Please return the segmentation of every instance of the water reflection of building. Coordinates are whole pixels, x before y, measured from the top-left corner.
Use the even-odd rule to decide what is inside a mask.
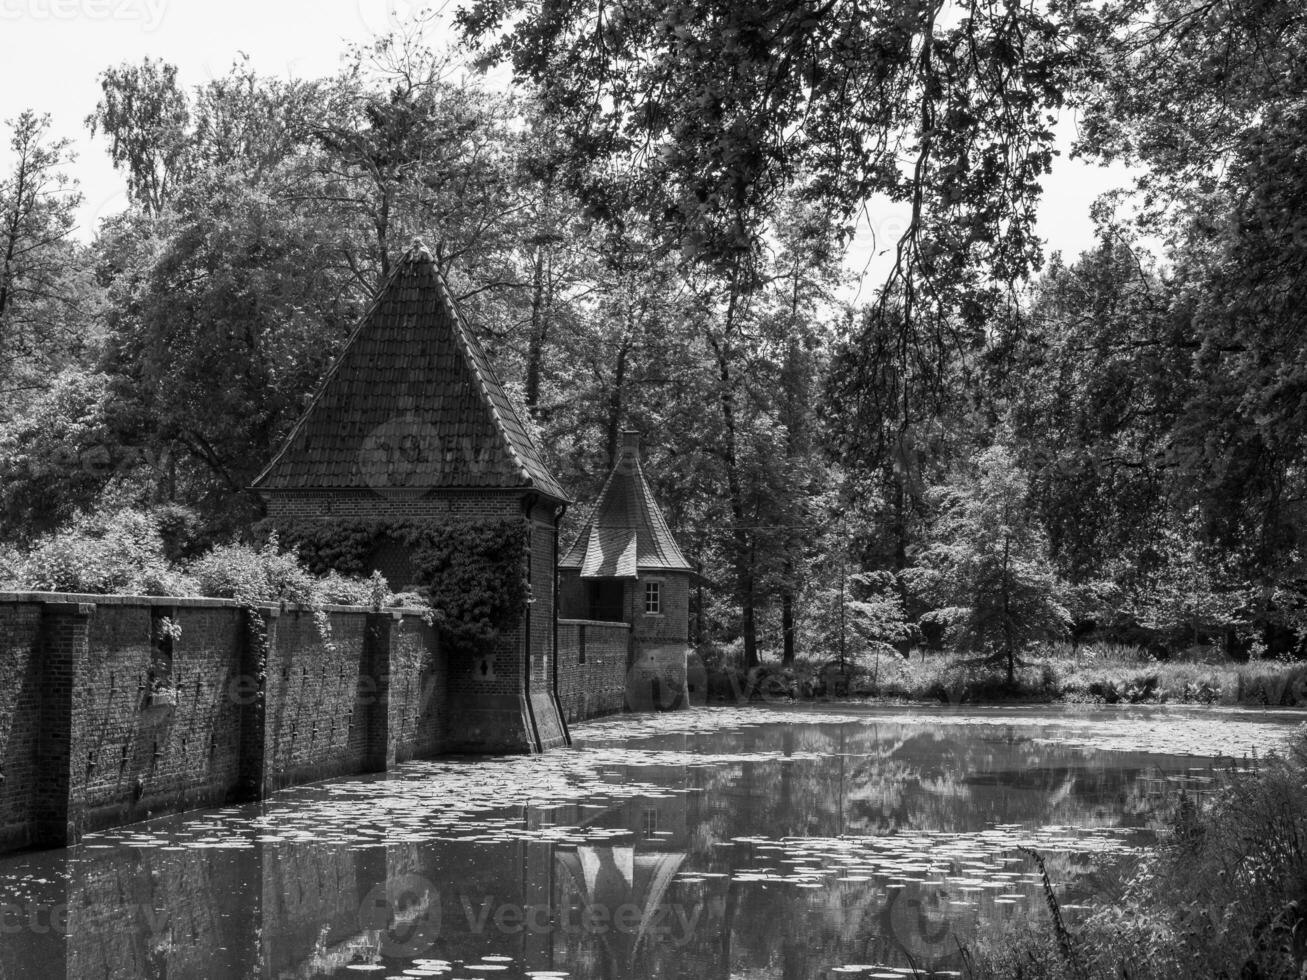
[[[632,846],[617,847],[580,845],[573,851],[561,851],[555,855],[559,866],[566,871],[556,903],[555,933],[568,937],[597,936],[609,961],[610,972],[619,975],[629,974],[635,967],[637,954],[652,938],[661,934],[667,926],[663,900],[672,879],[686,858],[685,852],[663,851],[639,852]]]
[[[369,846],[274,843],[164,850],[157,847],[48,852],[38,858],[50,866],[36,875],[53,883],[37,906],[43,922],[67,909],[68,931],[27,930],[15,937],[0,936],[0,980],[37,976],[103,980],[120,977],[177,980],[346,976],[348,966],[380,962],[402,970],[415,956],[472,961],[487,955],[508,956],[523,969],[568,969],[576,979],[626,976],[660,944],[666,948],[667,894],[687,858],[685,847],[696,803],[680,793],[657,798],[622,799],[605,806],[572,806],[518,811],[531,832],[571,827],[588,839],[577,842],[538,839],[486,844],[471,839]],[[651,767],[624,777],[641,781],[658,775]],[[596,909],[602,921],[586,926],[585,909]]]
[[[627,623],[631,627],[626,702],[631,710],[686,708],[690,701],[686,662],[689,632],[689,587],[692,570],[680,549],[643,473],[637,431],[624,432],[619,455],[586,525],[558,562],[559,614],[563,619]]]
[[[906,738],[891,725],[872,732],[812,725],[793,732],[750,730],[713,749],[755,759],[769,751],[793,757],[779,766],[719,758],[697,767],[612,765],[603,775],[617,786],[635,782],[676,788],[638,798],[589,790],[573,804],[509,811],[526,825],[504,833],[470,818],[459,831],[497,840],[432,840],[371,846],[334,842],[249,844],[239,847],[81,849],[40,855],[20,876],[51,881],[43,922],[54,904],[68,907],[70,934],[0,935],[0,980],[12,977],[309,978],[376,961],[399,974],[415,956],[474,961],[486,955],[507,956],[526,970],[567,970],[575,980],[693,976],[766,975],[798,980],[837,963],[859,962],[947,964],[969,925],[1023,915],[1022,903],[1002,903],[996,890],[965,894],[938,879],[898,881],[866,871],[810,889],[787,883],[739,881],[739,873],[788,858],[776,838],[883,834],[873,815],[891,814],[896,829],[972,830],[990,820],[1092,825],[1104,800],[1112,800],[1118,824],[1174,801],[1178,787],[1203,776],[1162,757],[1122,756],[1130,768],[1112,771],[1086,760],[1075,766],[1078,749],[997,741],[960,757],[962,739]],[[1054,880],[1070,880],[1079,872],[1070,858],[1048,856]],[[703,743],[659,741],[660,762]],[[774,842],[762,854],[730,839],[754,835]],[[985,770],[949,780],[938,774],[941,757],[949,768]],[[606,920],[584,928],[586,907],[605,908]],[[611,917],[621,909],[625,931]]]

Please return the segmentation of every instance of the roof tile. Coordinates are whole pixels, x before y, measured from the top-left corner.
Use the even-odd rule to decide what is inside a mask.
[[[442,488],[530,488],[565,502],[568,496],[550,473],[494,373],[487,356],[463,320],[445,282],[427,251],[416,245],[403,258],[355,330],[308,407],[268,466],[253,483],[256,489],[272,491],[313,488],[431,489]]]
[[[558,564],[562,568],[579,569],[583,578],[634,578],[639,570],[692,570],[676,542],[644,476],[639,457],[638,444],[633,433],[627,433],[619,459],[603,488],[589,521]]]

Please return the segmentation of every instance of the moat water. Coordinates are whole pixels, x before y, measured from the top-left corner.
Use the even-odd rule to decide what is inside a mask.
[[[1153,845],[1180,793],[1209,794],[1227,772],[1281,746],[1305,715],[1232,709],[898,708],[831,706],[703,708],[678,714],[624,716],[575,727],[575,748],[533,757],[410,762],[382,777],[346,779],[282,792],[260,805],[205,810],[89,836],[76,848],[0,858],[0,978],[304,978],[321,977],[562,978],[825,978],[959,975],[960,950],[1046,912],[1043,883],[1026,848],[1041,854],[1066,916],[1075,918],[1097,899],[1105,870]]]

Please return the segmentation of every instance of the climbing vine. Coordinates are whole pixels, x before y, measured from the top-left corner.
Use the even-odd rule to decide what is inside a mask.
[[[458,520],[437,524],[399,520],[324,519],[276,523],[275,531],[286,545],[295,550],[304,566],[317,575],[334,570],[346,576],[367,574],[373,553],[389,541],[408,547],[416,583],[434,612],[436,622],[446,642],[455,648],[482,649],[514,626],[528,596],[526,573],[526,524],[521,519]],[[275,530],[269,522],[265,522],[266,531]]]
[[[247,603],[242,608],[243,618],[246,631],[246,640],[250,653],[251,663],[254,669],[254,679],[258,685],[257,702],[262,704],[265,699],[268,660],[270,651],[267,623],[260,609],[252,603]]]

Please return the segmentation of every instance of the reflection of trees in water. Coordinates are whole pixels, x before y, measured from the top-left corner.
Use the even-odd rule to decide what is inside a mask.
[[[1204,791],[1203,772],[1180,779],[1191,761],[1140,753],[1106,753],[1031,739],[1031,730],[885,724],[785,724],[650,744],[660,752],[767,753],[767,760],[685,767],[614,765],[614,779],[693,788],[690,794],[617,800],[607,809],[549,808],[549,824],[629,827],[630,875],[615,846],[589,878],[555,856],[570,850],[537,841],[484,846],[468,841],[428,841],[371,848],[283,845],[234,851],[88,851],[66,884],[76,932],[61,952],[71,974],[188,977],[252,975],[305,976],[379,947],[386,930],[365,928],[358,909],[375,884],[420,876],[438,886],[444,914],[440,934],[429,954],[453,959],[505,952],[533,965],[568,969],[577,980],[751,974],[797,980],[843,962],[950,964],[956,942],[978,921],[988,930],[1014,916],[1045,915],[1040,902],[998,907],[990,892],[964,907],[957,886],[930,880],[895,890],[882,874],[807,890],[791,882],[732,882],[731,873],[779,863],[786,854],[721,844],[735,838],[872,836],[915,831],[979,831],[993,824],[1144,827],[1168,814],[1182,785],[1191,793]],[[592,903],[638,902],[696,916],[688,933],[624,939],[620,935],[506,934],[471,929],[462,902],[546,903],[554,910],[583,896],[580,881]],[[1047,870],[1073,904],[1110,882],[1090,855],[1048,852]],[[390,930],[401,937],[431,909],[395,896]],[[672,866],[724,875],[696,882],[663,873],[661,891],[643,887],[655,879],[635,869]],[[140,917],[140,908],[168,907],[168,926],[152,930]],[[0,964],[36,963],[36,950]]]
[[[715,846],[737,837],[870,836],[906,831],[978,831],[993,825],[1142,826],[1155,817],[1166,798],[1158,787],[1183,766],[1182,760],[1143,753],[1102,753],[1076,746],[1034,741],[1026,732],[947,730],[933,732],[892,724],[751,730],[742,745],[715,743],[714,751],[813,752],[822,758],[767,765],[733,764],[688,772],[703,805],[702,819],[687,836],[695,865],[728,874],[767,863],[737,849]],[[956,966],[956,944],[964,942],[983,913],[987,929],[1013,918],[1046,914],[1034,888],[1023,904],[996,904],[992,890],[965,907],[957,887],[929,881],[894,891],[882,879],[811,890],[784,883],[743,885],[719,879],[690,887],[703,891],[714,942],[702,940],[687,954],[711,976],[778,969],[785,979],[812,975],[810,970],[848,962],[931,963],[938,967]],[[1090,854],[1048,853],[1047,868],[1069,901],[1082,901],[1100,885],[1096,859]],[[1024,861],[1012,867],[1017,872],[1032,870]]]
[[[959,946],[970,946],[980,933],[1003,929],[1032,916],[1043,921],[1047,916],[1040,885],[1032,878],[1018,888],[1028,897],[1016,905],[999,903],[996,889],[966,896],[955,882],[931,880],[896,887],[879,874],[866,882],[831,883],[819,889],[802,889],[790,883],[748,883],[723,879],[698,884],[674,885],[667,895],[670,902],[701,902],[706,912],[692,943],[666,964],[678,966],[681,974],[708,977],[766,976],[794,980],[822,975],[829,967],[853,962],[940,970],[961,968]],[[1097,883],[1095,861],[1090,855],[1048,851],[1045,864],[1064,901],[1080,903]],[[1012,874],[1023,875],[1034,870],[1033,863],[1024,858],[1010,866]],[[758,865],[757,860],[742,860],[741,868]],[[659,976],[642,968],[638,976]],[[952,904],[967,899],[965,908]]]
[[[763,764],[738,763],[691,771],[691,778],[705,796],[706,821],[692,831],[692,849],[706,855],[716,842],[747,835],[787,836],[890,833],[901,829],[975,831],[995,823],[1066,824],[1087,827],[1146,824],[1163,813],[1159,792],[1139,785],[1140,779],[1161,766],[1174,773],[1181,765],[1178,759],[1141,753],[1105,753],[1075,746],[1033,741],[1027,731],[987,730],[982,737],[963,727],[934,731],[889,723],[865,725],[776,726],[728,736],[729,744],[715,743],[716,751],[816,753],[822,758]]]

